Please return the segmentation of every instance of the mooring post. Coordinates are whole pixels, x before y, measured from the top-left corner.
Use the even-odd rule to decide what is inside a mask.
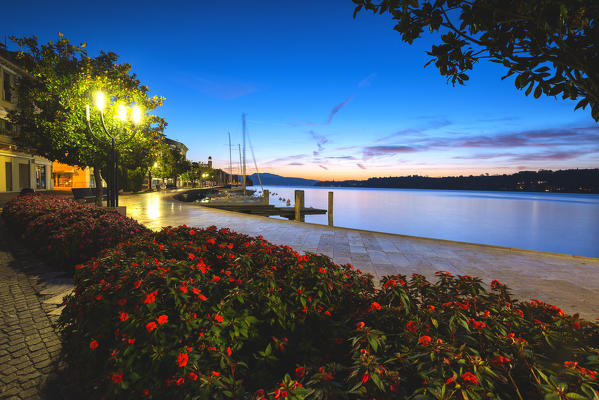
[[[302,190],[295,190],[295,220],[297,221],[304,222],[305,218],[301,211],[304,207],[304,191]]]
[[[333,192],[328,192],[328,225],[332,227],[333,227]]]
[[[269,190],[267,189],[266,188],[263,192],[264,204],[267,205],[269,204]]]

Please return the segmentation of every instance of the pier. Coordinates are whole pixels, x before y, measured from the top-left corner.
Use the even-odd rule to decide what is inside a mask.
[[[230,202],[228,201],[224,202],[215,201],[207,203],[201,203],[201,206],[212,208],[249,214],[263,216],[280,216],[292,220],[296,219],[295,212],[296,214],[295,207],[279,207],[261,202]],[[302,220],[305,215],[322,214],[326,214],[327,210],[308,207],[304,207],[299,209]]]

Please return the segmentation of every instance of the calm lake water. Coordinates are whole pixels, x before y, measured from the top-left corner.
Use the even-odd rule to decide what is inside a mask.
[[[327,209],[329,191],[334,191],[334,222],[335,226],[442,239],[520,248],[593,257],[599,257],[599,195],[577,194],[498,192],[401,189],[378,189],[332,188],[265,186],[270,192],[270,204],[284,205],[284,201],[278,198],[290,199],[293,206],[295,189],[305,190],[305,206]],[[306,222],[327,225],[327,215],[306,216]],[[260,186],[252,188],[260,191]]]

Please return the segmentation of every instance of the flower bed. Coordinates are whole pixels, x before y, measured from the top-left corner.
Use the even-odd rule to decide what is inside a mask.
[[[77,203],[73,200],[44,195],[32,194],[14,198],[5,205],[2,214],[11,230],[23,239],[26,244],[48,260],[60,266],[71,270],[75,264],[86,261],[97,254],[100,250],[114,246],[119,242],[136,235],[149,231],[134,220],[123,216],[117,212],[93,205]]]
[[[67,360],[74,370],[73,374],[90,398],[309,399],[523,399],[596,398],[598,361],[599,325],[564,314],[559,308],[538,301],[520,302],[512,298],[504,285],[494,281],[491,290],[486,292],[478,278],[439,272],[437,283],[430,283],[421,275],[385,277],[380,291],[375,288],[371,278],[348,265],[338,266],[322,255],[300,255],[287,246],[274,246],[258,237],[250,237],[215,228],[195,229],[183,226],[141,237],[134,237],[75,269],[76,289],[61,318]]]

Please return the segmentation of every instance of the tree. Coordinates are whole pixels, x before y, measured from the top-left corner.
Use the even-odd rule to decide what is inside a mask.
[[[10,37],[20,47],[16,57],[27,75],[21,78],[18,85],[18,109],[8,115],[11,121],[21,126],[21,132],[15,139],[16,143],[41,156],[67,164],[93,168],[97,187],[97,201],[100,201],[101,185],[100,173],[109,184],[112,179],[108,141],[97,141],[87,133],[85,105],[92,104],[93,93],[101,89],[113,104],[126,104],[135,103],[146,113],[161,105],[164,97],[148,97],[148,88],[140,83],[129,64],[117,64],[118,54],[111,52],[102,52],[94,58],[88,56],[85,43],[78,46],[71,44],[60,32],[58,40],[39,45],[37,37],[23,38]],[[125,146],[121,145],[121,163],[129,168],[148,167],[155,149],[162,142],[162,132],[167,123],[162,118],[146,114],[135,138]],[[105,110],[105,122],[109,130],[115,131],[121,128],[117,116],[117,107],[110,107]],[[93,111],[92,106],[91,119],[92,129],[100,133],[99,113]],[[132,127],[125,123],[122,127],[125,138],[130,136]]]
[[[176,181],[177,177],[190,169],[190,162],[186,160],[185,155],[176,147],[174,146],[162,145],[157,165],[157,169],[154,170],[154,175],[163,179],[172,179]]]
[[[434,57],[427,64],[434,62],[441,74],[454,84],[463,84],[468,78],[467,71],[472,70],[475,63],[482,59],[500,63],[508,69],[503,79],[516,73],[515,86],[519,89],[526,89],[525,95],[532,93],[536,99],[542,94],[553,96],[561,95],[563,99],[579,100],[575,108],[590,106],[591,114],[595,121],[599,121],[599,1],[591,0],[352,0],[356,5],[354,16],[362,9],[381,14],[389,12],[397,22],[394,29],[400,33],[402,40],[410,44],[426,30],[440,33],[441,44],[432,46],[432,50],[426,53]]]

